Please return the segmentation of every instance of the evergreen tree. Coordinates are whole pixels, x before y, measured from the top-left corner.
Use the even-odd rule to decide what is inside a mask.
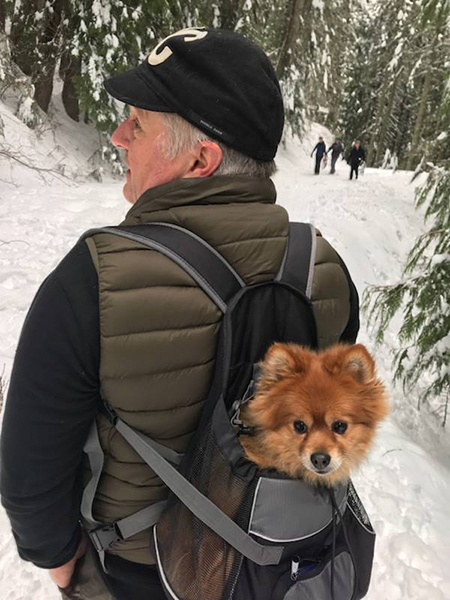
[[[424,155],[429,158],[436,132],[438,109],[442,102],[450,57],[450,38],[448,31],[450,0],[393,0],[387,3],[376,0],[271,0],[217,0],[214,4],[204,0],[63,0],[1,0],[0,5],[0,30],[10,21],[9,37],[13,59],[30,79],[35,91],[31,94],[44,112],[48,111],[56,69],[63,82],[62,99],[67,113],[75,120],[81,118],[93,121],[100,132],[109,133],[122,117],[123,108],[107,95],[103,88],[103,79],[143,60],[152,47],[168,35],[181,28],[203,26],[228,28],[244,34],[264,48],[275,66],[284,94],[288,128],[301,135],[306,118],[317,120],[343,136],[347,143],[361,137],[367,150],[369,164],[380,167],[388,156],[402,168],[416,166]]]
[[[393,157],[401,168],[414,168],[424,155],[428,157],[431,143],[435,134],[436,117],[442,104],[450,57],[449,22],[450,0],[393,0],[389,3],[377,2],[370,11],[366,3],[362,3],[357,13],[359,23],[356,27],[356,52],[345,68],[345,99],[340,119],[348,141],[363,136],[367,149],[367,159],[370,165],[378,167],[382,165],[387,154]]]
[[[13,89],[18,97],[17,114],[20,119],[29,126],[33,127],[40,122],[40,118],[39,109],[33,99],[34,93],[34,87],[31,82],[29,77],[25,75],[13,60],[11,54],[10,42],[8,36],[4,33],[0,31],[0,98],[10,89]],[[3,125],[0,117],[0,136],[3,136]]]
[[[34,99],[43,111],[47,112],[52,95],[54,74],[62,43],[63,14],[66,8],[67,0],[24,0],[8,4],[11,12],[11,27],[10,36],[12,58],[20,68],[25,75],[29,76],[34,87]]]
[[[356,139],[360,139],[364,145],[370,134],[370,127],[374,119],[374,110],[376,103],[376,96],[373,90],[380,84],[377,80],[377,62],[379,58],[376,53],[374,23],[374,19],[368,13],[366,9],[360,6],[356,6],[353,12],[352,19],[351,35],[348,45],[344,71],[342,79],[343,99],[338,118],[338,126],[347,145],[351,145]]]
[[[448,64],[450,57],[450,46],[448,42],[450,11],[450,0],[424,0],[420,22],[421,44],[420,43],[422,74],[419,78],[418,86],[420,91],[420,98],[416,114],[410,149],[406,166],[409,170],[415,165],[425,153],[421,148],[431,140],[422,135],[427,129],[432,137],[435,133],[434,116],[439,112],[439,108],[444,96],[449,71]],[[444,58],[444,64],[440,61]]]
[[[444,425],[447,417],[450,386],[450,180],[450,158],[445,158],[440,164],[427,166],[430,171],[426,183],[417,191],[416,206],[426,206],[425,218],[430,228],[417,240],[409,254],[401,281],[392,285],[371,287],[365,294],[363,306],[369,314],[371,323],[375,325],[377,342],[382,342],[386,328],[396,313],[402,311],[403,319],[399,334],[400,347],[395,353],[395,380],[401,380],[407,391],[415,390],[419,392],[419,402],[434,397],[440,398]],[[440,111],[441,124],[450,130],[450,99]]]

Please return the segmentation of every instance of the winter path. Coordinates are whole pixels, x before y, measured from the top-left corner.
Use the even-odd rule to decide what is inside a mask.
[[[425,412],[416,413],[416,398],[405,399],[399,389],[391,389],[392,415],[382,427],[373,454],[355,478],[356,487],[365,504],[378,535],[375,564],[369,600],[450,600],[450,575],[448,567],[450,552],[450,464],[448,440]],[[308,156],[319,133],[324,134],[327,142],[332,141],[324,128],[316,127],[311,137],[302,147],[291,142],[279,155],[280,171],[276,177],[280,203],[288,209],[292,220],[312,221],[345,259],[361,294],[368,283],[387,283],[395,281],[401,271],[402,263],[415,237],[421,232],[422,222],[413,205],[413,186],[409,185],[410,173],[369,170],[357,181],[348,181],[348,168],[344,162],[338,162],[336,175],[312,175],[313,162]],[[121,197],[121,183],[77,183],[46,175],[46,184],[32,171],[5,164],[0,170],[0,366],[9,378],[15,349],[26,312],[40,283],[76,241],[82,232],[91,227],[118,223],[128,207]],[[0,597],[4,600],[57,600],[59,595],[48,579],[48,575],[18,558],[5,513],[0,508]],[[364,316],[360,340],[375,352],[381,376],[388,384],[391,372],[389,348],[395,343],[395,328],[388,331],[385,345],[376,351],[364,324]],[[79,168],[80,158],[72,158],[69,145],[64,158],[72,172]],[[72,142],[72,151],[82,143],[76,137]],[[45,139],[40,146],[45,150]]]

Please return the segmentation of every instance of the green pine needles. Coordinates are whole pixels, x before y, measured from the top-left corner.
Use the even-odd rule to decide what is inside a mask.
[[[420,187],[416,195],[416,207],[427,205],[425,219],[431,223],[429,230],[418,238],[408,256],[401,282],[386,286],[372,286],[364,292],[363,309],[369,316],[369,324],[375,328],[377,344],[383,341],[386,329],[396,313],[402,311],[403,320],[399,332],[399,348],[395,351],[394,364],[394,381],[401,381],[406,392],[418,392],[418,408],[423,401],[440,398],[437,410],[445,427],[447,418],[450,382],[450,173],[450,160],[442,167],[433,166],[425,184]]]

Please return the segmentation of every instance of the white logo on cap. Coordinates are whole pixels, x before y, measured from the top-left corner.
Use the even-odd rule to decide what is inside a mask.
[[[167,46],[159,53],[158,50],[171,38],[180,36],[184,36],[183,41],[190,42],[202,39],[209,33],[203,29],[191,28],[186,28],[168,36],[157,45],[148,57],[148,63],[153,66],[159,65],[169,58],[173,53],[171,49]]]

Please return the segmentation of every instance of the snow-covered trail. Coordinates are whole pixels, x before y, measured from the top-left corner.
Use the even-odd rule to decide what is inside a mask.
[[[448,567],[450,552],[450,462],[447,440],[437,427],[430,425],[428,416],[415,410],[415,399],[405,399],[400,390],[391,388],[393,414],[382,427],[370,459],[355,477],[355,484],[364,502],[378,534],[375,563],[369,600],[450,600],[450,573]],[[327,131],[317,126],[313,135],[303,147],[290,142],[279,156],[280,171],[276,177],[280,203],[288,209],[292,220],[312,221],[345,259],[361,294],[368,283],[386,283],[394,281],[400,275],[402,263],[415,237],[421,232],[422,220],[413,207],[413,187],[408,184],[411,174],[369,170],[357,181],[348,181],[348,168],[344,162],[339,162],[335,176],[324,173],[314,177],[308,152],[315,137]],[[69,249],[84,230],[94,226],[118,223],[128,207],[121,197],[121,184],[117,182],[69,184],[48,176],[46,185],[31,172],[16,169],[13,178],[15,185],[0,183],[0,366],[8,379],[19,334],[26,312],[39,284]],[[56,600],[59,596],[45,573],[18,559],[5,513],[0,508],[0,597],[4,600]],[[395,329],[389,330],[384,347],[375,350],[363,320],[360,340],[375,352],[381,376],[389,383],[391,374],[389,348],[395,344]],[[9,167],[0,171],[0,179],[7,180],[10,176]]]

